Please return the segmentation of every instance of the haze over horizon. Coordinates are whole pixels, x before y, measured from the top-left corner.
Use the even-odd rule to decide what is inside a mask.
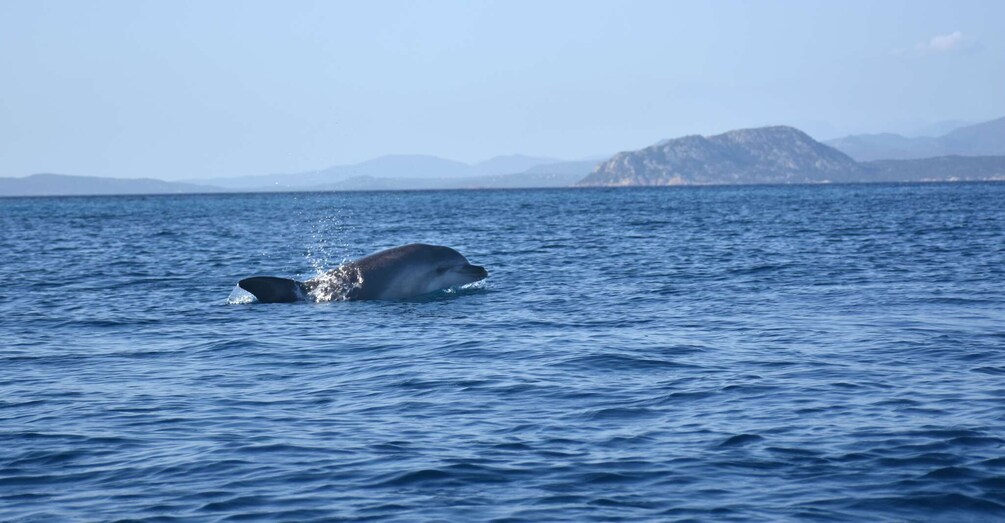
[[[1005,115],[1005,37],[998,26],[1005,17],[1003,2],[694,2],[388,2],[359,4],[320,2],[103,2],[95,3],[10,1],[0,4],[0,58],[6,71],[0,84],[0,176],[21,176],[42,172],[130,178],[149,177],[174,180],[306,171],[393,154],[427,154],[472,163],[510,153],[575,160],[644,146],[666,138],[772,124],[795,125],[821,140],[860,132],[922,133],[947,121],[980,122]]]

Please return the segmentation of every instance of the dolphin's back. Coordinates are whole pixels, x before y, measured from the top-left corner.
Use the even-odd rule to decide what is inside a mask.
[[[263,276],[242,279],[238,284],[242,289],[253,294],[260,303],[290,303],[304,300],[305,291],[302,283],[291,279]]]
[[[463,258],[457,251],[448,247],[417,243],[413,243],[388,249],[374,253],[356,260],[351,263],[364,271],[395,270],[401,265],[419,262],[427,262],[437,259],[450,257]]]
[[[354,294],[353,299],[368,299],[396,298],[394,290],[400,282],[398,276],[403,274],[408,275],[411,268],[433,267],[438,261],[452,259],[467,260],[452,248],[442,246],[414,243],[383,250],[353,261],[348,265],[359,271],[363,284]]]

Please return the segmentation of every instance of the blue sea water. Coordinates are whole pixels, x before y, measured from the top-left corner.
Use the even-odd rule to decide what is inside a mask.
[[[880,185],[222,195],[0,199],[0,520],[260,520],[733,521],[986,521],[1005,518],[1005,184]],[[238,279],[257,274],[307,278],[344,260],[391,246],[418,241],[452,246],[491,272],[485,283],[404,302],[244,303],[233,290]]]

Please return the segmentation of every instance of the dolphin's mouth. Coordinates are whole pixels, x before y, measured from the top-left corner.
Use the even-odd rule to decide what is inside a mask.
[[[469,264],[467,264],[458,269],[459,273],[476,278],[479,280],[486,278],[488,274],[487,270],[483,267]]]

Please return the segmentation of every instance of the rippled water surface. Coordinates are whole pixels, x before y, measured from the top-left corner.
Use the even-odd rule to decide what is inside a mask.
[[[1005,184],[831,186],[0,199],[0,520],[253,519],[300,521],[341,519],[574,521],[624,519],[676,520],[985,521],[1005,518]],[[227,303],[238,279],[257,274],[307,278],[342,261],[394,245],[419,241],[452,246],[491,272],[486,284],[409,301],[283,304]]]

